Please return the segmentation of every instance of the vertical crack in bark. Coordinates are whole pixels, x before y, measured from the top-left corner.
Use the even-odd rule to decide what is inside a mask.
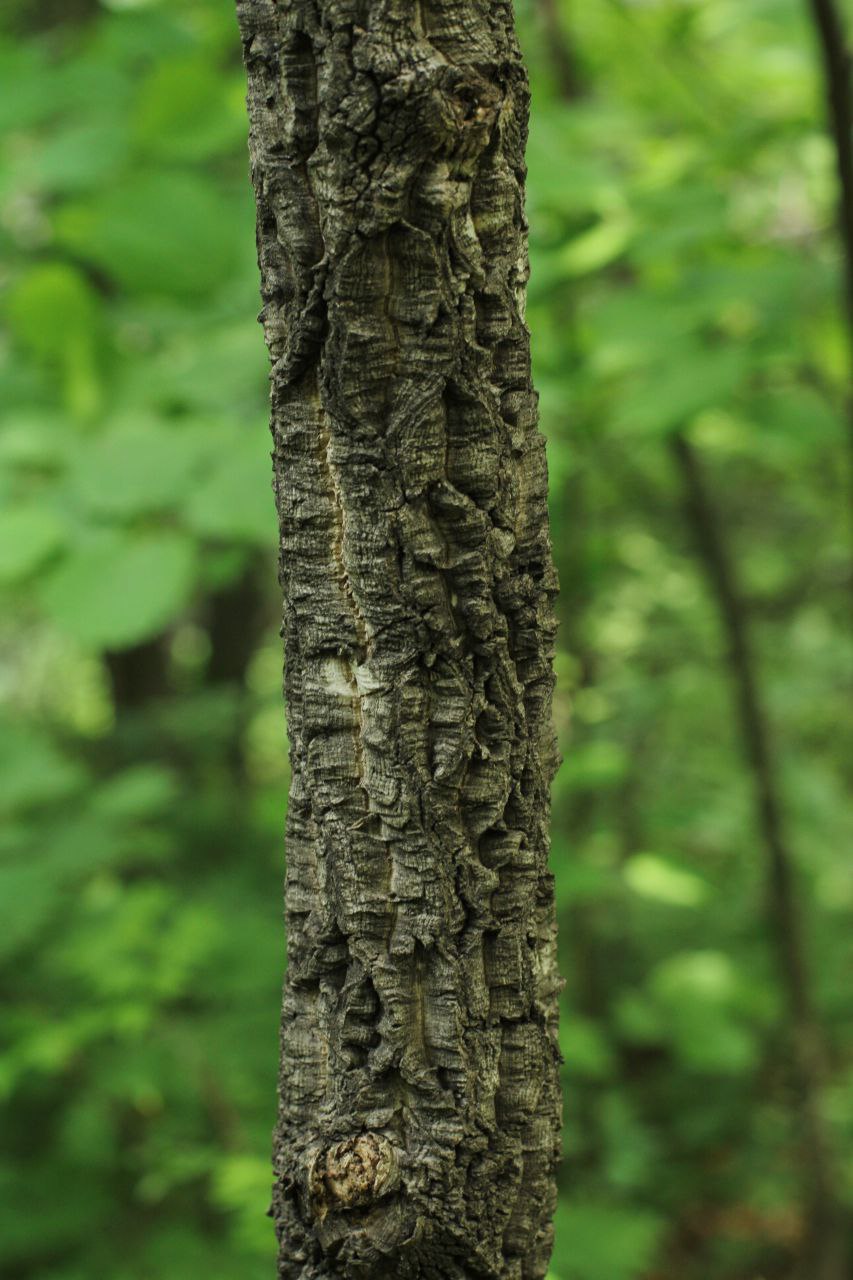
[[[540,1280],[548,1268],[560,1113],[553,881],[548,869],[548,792],[556,756],[550,718],[554,576],[548,535],[544,444],[539,434],[524,316],[527,263],[523,189],[528,96],[508,0],[237,0],[247,66],[264,324],[272,361],[272,418],[292,771],[287,837],[288,975],[284,995],[274,1214],[281,1244],[279,1272],[287,1280],[366,1276]]]
[[[362,657],[366,656],[368,648],[368,636],[365,622],[352,589],[345,561],[346,521],[345,509],[342,502],[340,488],[331,454],[331,436],[324,422],[320,432],[319,443],[320,457],[326,480],[330,504],[334,515],[331,546],[339,582],[353,617],[353,621]],[[355,679],[350,668],[350,679],[358,695]]]

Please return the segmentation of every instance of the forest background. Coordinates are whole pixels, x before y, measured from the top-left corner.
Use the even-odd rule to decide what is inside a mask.
[[[554,543],[562,583],[556,712],[564,758],[554,789],[553,859],[560,916],[566,1125],[553,1278],[566,1280],[787,1280],[806,1264],[812,1227],[824,1208],[849,1232],[853,1205],[853,698],[851,694],[850,349],[835,221],[836,175],[818,41],[807,0],[517,0],[533,91],[529,187],[532,269],[528,315],[549,452]],[[0,615],[0,985],[5,1006],[0,1051],[0,1270],[7,1280],[266,1280],[275,1265],[268,1206],[283,938],[280,897],[287,774],[266,399],[239,35],[228,0],[4,0],[0,28]]]

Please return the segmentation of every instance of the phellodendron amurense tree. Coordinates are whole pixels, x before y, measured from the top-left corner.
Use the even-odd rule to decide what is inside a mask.
[[[555,577],[548,530],[545,453],[532,383],[524,306],[528,271],[524,193],[528,90],[509,0],[237,0],[246,66],[265,336],[271,357],[271,413],[292,773],[287,826],[286,916],[288,940],[273,1211],[280,1245],[279,1275],[287,1280],[341,1277],[542,1280],[551,1250],[560,1111],[554,892],[548,865],[549,788],[557,759],[551,717]]]

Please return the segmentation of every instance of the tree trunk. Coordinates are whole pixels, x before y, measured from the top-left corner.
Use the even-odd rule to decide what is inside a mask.
[[[272,360],[272,415],[292,772],[287,833],[288,970],[284,1000],[274,1215],[281,1244],[279,1274],[289,1280],[340,1277],[541,1278],[551,1250],[560,1105],[553,881],[547,866],[549,789],[556,758],[551,716],[554,575],[547,523],[546,468],[523,316],[527,269],[523,187],[528,92],[508,0],[237,0],[247,69],[265,333]]]

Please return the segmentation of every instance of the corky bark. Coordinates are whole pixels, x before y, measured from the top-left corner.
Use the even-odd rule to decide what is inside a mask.
[[[556,756],[551,720],[554,576],[547,523],[545,460],[523,316],[527,271],[523,186],[528,93],[508,0],[237,0],[247,69],[265,332],[271,355],[275,486],[280,519],[287,699],[292,762],[286,891],[289,961],[284,1000],[274,1216],[281,1245],[279,1275],[290,1280],[348,1277],[537,1279],[545,1275],[551,1244],[560,1107],[553,882],[547,866],[549,787]]]

